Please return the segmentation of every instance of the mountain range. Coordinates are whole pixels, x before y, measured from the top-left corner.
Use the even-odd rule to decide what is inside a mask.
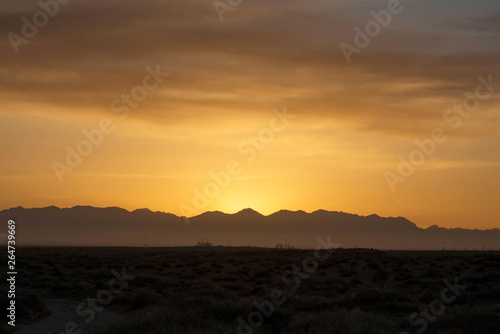
[[[331,241],[347,248],[406,249],[410,250],[473,249],[500,249],[500,229],[481,230],[456,228],[450,229],[434,226],[423,229],[403,217],[382,217],[375,215],[363,216],[341,212],[320,210],[312,212],[282,210],[266,216],[251,209],[245,209],[234,214],[227,214],[217,211],[206,212],[188,219],[167,213],[145,209],[130,211],[116,207],[100,208],[88,206],[77,206],[70,208],[52,207],[30,209],[19,207],[0,211],[0,220],[6,222],[10,219],[16,221],[16,235],[17,245],[34,246],[124,246],[145,247],[168,246],[191,246],[200,241],[207,241],[215,245],[273,247],[278,244],[286,244],[301,248],[316,248],[318,237],[324,239],[330,234]],[[5,245],[5,238],[0,238],[1,245]]]

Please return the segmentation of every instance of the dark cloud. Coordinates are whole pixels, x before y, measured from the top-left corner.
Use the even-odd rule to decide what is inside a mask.
[[[413,2],[384,29],[361,54],[353,56],[353,63],[347,64],[339,48],[340,41],[352,43],[354,26],[362,26],[371,19],[370,11],[385,9],[386,1],[341,1],[331,4],[324,1],[245,1],[231,12],[225,13],[226,19],[221,24],[211,1],[166,1],[88,1],[74,0],[60,10],[29,44],[20,46],[20,52],[15,55],[6,37],[0,43],[0,89],[10,104],[29,102],[59,106],[69,113],[95,111],[109,112],[109,104],[123,92],[141,82],[145,66],[159,64],[172,73],[165,85],[144,103],[140,116],[158,121],[175,121],[184,112],[201,115],[234,114],[264,110],[286,103],[294,104],[311,114],[331,118],[359,120],[362,125],[369,119],[382,127],[400,127],[403,122],[412,120],[415,127],[424,129],[427,121],[434,121],[448,100],[459,99],[475,85],[477,75],[498,74],[499,36],[498,21],[493,13],[499,6],[488,4],[488,11],[477,10],[473,14],[465,1],[459,1],[451,11],[448,3]],[[19,33],[22,16],[31,17],[38,8],[30,2],[18,0],[14,6],[10,1],[0,6],[0,26],[5,36],[9,32]],[[440,101],[422,111],[417,101],[431,98]],[[395,89],[413,84],[413,89]]]

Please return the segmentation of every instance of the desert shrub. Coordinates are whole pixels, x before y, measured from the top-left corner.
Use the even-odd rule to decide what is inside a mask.
[[[54,266],[51,272],[51,275],[55,277],[63,277],[64,275],[64,274],[60,267],[56,266]]]
[[[396,326],[386,316],[378,314],[368,313],[355,309],[350,311],[344,309],[331,312],[323,312],[301,318],[295,318],[290,324],[288,333],[293,334],[313,333],[324,334],[334,333],[337,334],[384,334],[392,332],[396,332]]]
[[[136,310],[148,306],[156,305],[162,301],[163,296],[159,294],[155,291],[151,289],[147,288],[140,288],[128,293],[123,293],[116,295],[112,301],[113,304],[118,305],[124,306],[128,310]]]
[[[490,313],[483,309],[475,308],[471,308],[467,306],[461,307],[454,306],[451,311],[445,312],[440,316],[434,322],[430,323],[427,332],[437,332],[441,331],[444,333],[454,328],[459,329],[461,333],[474,334],[482,334],[486,333],[491,334],[500,334],[500,318],[498,317],[498,313]]]
[[[270,278],[271,276],[271,274],[269,270],[259,270],[254,273],[254,277],[259,278]]]
[[[43,263],[50,267],[54,267],[55,266],[54,262],[50,259],[47,258],[43,260]]]
[[[379,281],[384,281],[388,280],[389,276],[389,272],[387,270],[380,268],[374,273],[373,280],[378,282]]]
[[[425,271],[424,276],[425,277],[429,278],[433,278],[441,276],[441,271],[437,268],[429,268],[429,269]]]
[[[248,307],[243,307],[233,303],[225,302],[211,302],[207,300],[200,300],[196,299],[190,300],[180,300],[165,302],[159,305],[142,309],[130,315],[126,321],[115,324],[106,329],[102,334],[170,334],[181,333],[190,334],[234,332],[237,327],[235,317],[246,314],[252,309]]]
[[[292,308],[298,311],[319,312],[329,310],[335,304],[333,299],[327,298],[323,296],[306,296],[302,297],[294,297],[288,298],[286,306]]]

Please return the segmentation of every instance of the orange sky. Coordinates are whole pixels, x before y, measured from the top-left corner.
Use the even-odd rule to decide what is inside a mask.
[[[222,23],[210,1],[193,0],[157,1],[73,1],[64,6],[28,43],[20,44],[16,53],[7,37],[0,41],[0,157],[0,208],[86,205],[123,207],[127,209],[144,208],[182,214],[181,207],[194,208],[193,214],[209,210],[235,212],[248,206],[266,215],[280,209],[313,211],[317,209],[337,210],[365,215],[404,216],[423,228],[435,224],[446,227],[485,228],[500,227],[500,157],[500,86],[481,87],[482,94],[490,92],[466,118],[452,107],[474,99],[480,76],[499,81],[499,4],[479,0],[472,8],[469,1],[433,1],[405,2],[405,9],[348,64],[338,45],[342,42],[353,44],[355,26],[362,27],[373,18],[369,11],[387,8],[387,1],[246,1],[226,14]],[[398,173],[399,156],[409,159],[418,142],[431,138],[435,128],[442,128],[447,137],[404,182],[395,183],[393,192],[386,179],[387,172]],[[23,16],[30,18],[41,8],[34,2],[19,1],[0,5],[2,32],[21,34]],[[67,146],[76,150],[87,139],[83,132],[98,128],[106,118],[103,134],[74,168],[67,165]],[[147,98],[130,104],[122,101],[124,95],[147,93]],[[197,189],[203,193],[206,187],[216,195],[211,198],[195,203]],[[216,184],[210,174],[231,175]],[[293,118],[275,119],[285,109]],[[54,161],[60,170],[58,177],[54,170]],[[231,163],[234,176],[226,171]]]

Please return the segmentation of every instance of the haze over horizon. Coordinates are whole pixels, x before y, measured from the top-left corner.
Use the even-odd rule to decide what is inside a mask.
[[[235,212],[248,207],[267,215],[284,208],[309,212],[320,209],[366,215],[404,217],[424,228],[433,225],[449,228],[488,229],[500,227],[500,157],[497,150],[500,144],[500,74],[498,62],[500,55],[500,3],[491,1],[443,0],[401,1],[402,10],[363,47],[346,58],[341,43],[356,45],[356,27],[363,27],[388,7],[388,1],[247,0],[220,16],[212,1],[193,0],[147,1],[69,1],[33,36],[15,46],[8,34],[22,35],[23,16],[31,20],[40,7],[37,2],[24,0],[0,3],[2,38],[0,42],[0,156],[0,208],[90,205],[100,207],[142,208],[191,216],[207,211]],[[417,161],[408,173],[403,171],[411,160]]]
[[[448,229],[435,226],[423,229],[404,217],[381,217],[377,215],[362,216],[348,213],[319,210],[311,213],[282,210],[270,215],[263,215],[251,209],[245,209],[234,214],[226,214],[219,211],[207,212],[187,219],[170,213],[154,212],[144,209],[129,211],[117,207],[101,208],[83,206],[61,209],[53,206],[45,208],[25,209],[20,207],[8,210],[0,211],[0,220],[7,220],[15,217],[18,227],[17,244],[25,246],[65,246],[162,247],[193,246],[202,241],[222,246],[251,246],[272,248],[279,244],[286,244],[305,249],[315,248],[318,239],[327,237],[333,243],[343,248],[405,249],[412,250],[471,250],[498,250],[500,237],[500,229],[481,230],[475,229]]]

